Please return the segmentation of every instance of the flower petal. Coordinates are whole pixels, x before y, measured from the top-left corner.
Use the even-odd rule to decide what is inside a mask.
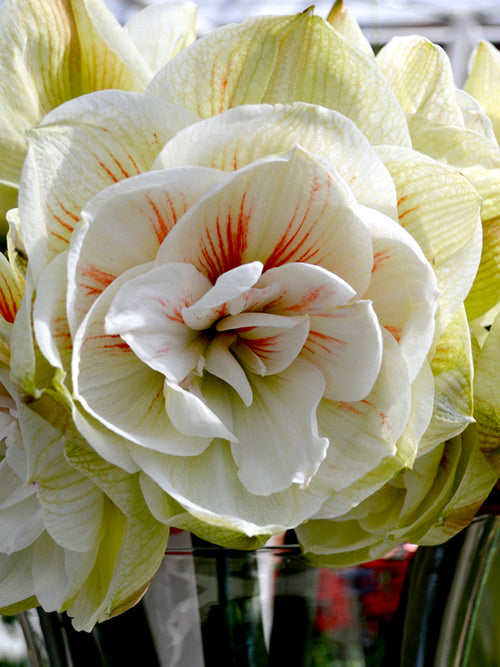
[[[220,275],[213,286],[204,295],[191,305],[185,307],[182,312],[183,319],[190,328],[197,330],[207,329],[222,317],[240,312],[247,307],[248,293],[258,280],[262,272],[262,262],[252,262],[234,268]]]
[[[171,496],[192,515],[212,526],[236,530],[252,536],[265,532],[277,534],[306,520],[321,503],[322,496],[310,493],[308,489],[293,484],[284,491],[267,496],[260,496],[249,492],[238,478],[237,469],[226,442],[216,439],[204,453],[196,457],[170,457],[142,448],[135,451],[136,459],[142,470],[162,488],[162,494],[145,493],[146,498],[152,510],[159,519],[182,528],[184,523],[176,523],[175,519],[180,507],[172,507]],[[150,487],[147,478],[140,481],[143,489]],[[178,516],[179,521],[188,521],[190,517]]]
[[[370,209],[364,218],[369,225],[372,233],[374,260],[371,284],[364,297],[371,300],[380,322],[395,338],[398,342],[409,369],[410,381],[414,380],[432,344],[435,327],[435,314],[440,294],[432,267],[423,254],[420,247],[410,235],[398,224]]]
[[[231,348],[235,355],[252,371],[260,375],[268,375],[278,373],[286,369],[299,355],[307,338],[309,331],[309,320],[307,316],[289,317],[264,313],[243,313],[225,318],[217,323],[216,327],[217,331],[230,331],[237,334],[237,339]]]
[[[238,470],[238,477],[251,493],[265,496],[284,490],[293,484],[307,486],[324,457],[328,446],[328,439],[319,437],[316,421],[316,410],[324,390],[324,381],[320,372],[312,365],[302,359],[298,359],[281,373],[263,378],[253,374],[248,376],[253,392],[253,404],[244,410],[238,405],[239,399],[231,395],[233,410],[233,431],[238,439],[238,443],[231,443],[231,448]]]
[[[344,402],[322,401],[318,410],[319,432],[330,439],[327,456],[313,483],[313,487],[326,485],[333,495],[359,480],[364,475],[375,469],[385,459],[394,456],[398,439],[404,431],[410,415],[411,401],[411,393],[407,369],[396,341],[387,332],[383,332],[384,344],[384,355],[378,379],[373,389],[365,399],[357,402]]]
[[[167,264],[158,266],[124,283],[114,298],[105,319],[105,329],[108,334],[121,336],[141,360],[151,368],[180,383],[197,367],[200,358],[208,344],[208,339],[202,333],[194,331],[185,324],[183,317],[183,310],[204,295],[212,286],[206,277],[189,264]]]
[[[270,158],[227,175],[227,180],[219,188],[215,188],[187,212],[164,241],[158,253],[158,262],[190,262],[213,282],[223,273],[237,266],[254,261],[262,261],[265,270],[290,262],[305,262],[320,265],[338,275],[357,291],[363,291],[369,284],[372,261],[371,239],[367,229],[357,214],[357,204],[343,182],[334,172],[330,173],[313,157],[298,149],[285,158]]]
[[[163,452],[184,455],[200,453],[209,445],[211,438],[185,437],[173,426],[166,413],[163,393],[165,377],[146,366],[120,337],[106,334],[104,327],[104,321],[112,301],[121,286],[128,280],[150,269],[152,265],[145,265],[132,269],[115,280],[99,297],[80,326],[74,340],[73,367],[72,371],[75,397],[90,415],[119,435],[143,446],[153,448]],[[134,410],[130,410],[131,401],[134,405]]]
[[[407,114],[419,114],[443,125],[451,125],[464,128],[463,117],[455,93],[455,87],[450,60],[442,48],[420,36],[410,36],[408,37],[394,37],[377,55],[377,64],[389,82],[399,101]]]
[[[220,28],[182,51],[173,63],[168,63],[149,84],[146,92],[164,97],[193,110],[204,119],[232,107],[265,102],[274,103],[289,103],[299,100],[334,109],[350,117],[373,144],[410,145],[404,113],[394,98],[394,94],[373,60],[349,44],[310,8],[296,16],[258,17],[249,19],[237,26],[231,25]]]
[[[82,220],[72,236],[68,262],[69,283],[68,292],[68,315],[73,334],[96,298],[115,278],[130,268],[154,260],[160,244],[181,216],[215,183],[225,176],[215,170],[195,167],[145,174],[126,180],[106,189],[89,202],[82,213]]]
[[[474,56],[469,76],[465,84],[465,90],[479,102],[489,117],[492,121],[497,139],[500,141],[500,54],[493,44],[485,41],[481,41]]]
[[[397,219],[395,188],[390,175],[365,136],[351,120],[336,111],[299,102],[288,105],[249,105],[232,109],[197,123],[181,131],[166,144],[153,165],[155,169],[167,168],[187,164],[207,166],[230,171],[247,165],[268,155],[288,152],[299,145],[305,150],[323,158],[339,173],[360,203],[372,207]]]
[[[196,39],[195,23],[196,19],[196,5],[191,2],[171,2],[163,4],[149,6],[133,15],[124,27],[126,33],[137,48],[138,52],[147,63],[152,73],[158,72],[164,65],[184,48]],[[125,55],[120,54],[125,63]],[[133,72],[133,62],[130,66]]]
[[[103,91],[98,93],[73,100],[50,112],[38,127],[29,131],[29,148],[23,170],[22,181],[31,185],[21,188],[19,207],[23,230],[23,237],[32,270],[37,277],[53,256],[67,248],[73,230],[79,220],[82,207],[98,192],[108,185],[148,170],[164,143],[180,129],[195,120],[194,115],[177,107],[169,107],[153,97],[118,91]]]
[[[67,100],[90,92],[107,88],[117,88],[127,90],[140,90],[139,82],[119,58],[102,40],[89,14],[86,3],[73,0],[54,0],[48,3],[43,0],[5,0],[0,11],[0,98],[1,102],[0,125],[0,151],[2,158],[0,169],[0,177],[17,184],[26,147],[25,130],[38,124],[44,115]],[[117,22],[101,2],[99,8],[105,22]]]
[[[434,161],[420,154],[402,149],[379,147],[377,151],[392,174],[398,193],[398,211],[400,223],[415,239],[434,269],[439,288],[443,294],[439,301],[436,317],[436,332],[441,334],[470,290],[479,264],[481,249],[480,199],[475,189],[457,170]]]

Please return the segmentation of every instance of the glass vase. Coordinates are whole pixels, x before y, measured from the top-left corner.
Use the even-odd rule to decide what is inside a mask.
[[[163,563],[142,601],[127,613],[98,625],[91,633],[76,632],[65,614],[39,612],[35,619],[32,611],[20,616],[31,651],[30,665],[34,667],[116,667],[126,664],[142,664],[152,667],[264,667],[268,666],[307,667],[466,667],[480,601],[500,533],[498,516],[486,516],[476,519],[467,529],[444,545],[418,548],[406,544],[382,559],[356,567],[333,569],[313,567],[301,554],[290,533],[284,543],[269,545],[251,553],[217,547],[182,532],[172,534]]]

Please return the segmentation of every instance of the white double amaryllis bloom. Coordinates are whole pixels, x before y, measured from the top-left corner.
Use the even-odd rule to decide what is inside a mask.
[[[15,205],[21,167],[26,151],[25,130],[38,124],[49,111],[65,101],[86,93],[103,89],[143,90],[157,71],[170,59],[195,38],[194,28],[196,8],[192,2],[173,2],[152,6],[137,14],[122,28],[101,0],[5,0],[0,8],[0,169],[0,217],[4,217],[6,211]]]
[[[73,100],[52,111],[28,135],[29,148],[20,183],[18,232],[29,259],[28,294],[13,326],[12,380],[19,392],[36,399],[47,394],[72,411],[72,420],[90,447],[65,445],[66,460],[112,495],[114,479],[137,478],[150,512],[163,524],[185,528],[219,544],[253,548],[289,528],[296,528],[308,549],[351,563],[383,551],[392,530],[404,539],[404,524],[394,513],[375,526],[370,508],[366,532],[358,533],[348,515],[372,500],[381,507],[390,488],[427,452],[438,469],[444,458],[439,446],[465,429],[472,419],[472,353],[463,302],[473,282],[481,255],[480,197],[461,172],[412,150],[406,115],[376,63],[310,11],[295,17],[266,17],[223,28],[180,52],[154,79],[143,94],[106,90]],[[440,502],[422,518],[427,532],[439,521],[457,486],[454,467]],[[435,477],[413,486],[407,498],[413,512],[433,492]],[[139,539],[128,547],[146,562],[156,562],[157,547]],[[482,477],[474,496],[486,495],[492,481]],[[458,446],[452,450],[463,471],[468,461]]]

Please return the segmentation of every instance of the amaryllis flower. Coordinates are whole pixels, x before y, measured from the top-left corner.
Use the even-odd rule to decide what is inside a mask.
[[[52,111],[28,134],[29,148],[20,183],[19,228],[28,258],[28,296],[14,324],[12,374],[17,390],[32,398],[47,392],[70,409],[74,425],[86,440],[95,480],[138,476],[148,508],[163,524],[186,528],[217,543],[252,548],[284,530],[326,520],[337,524],[354,562],[359,539],[342,520],[411,469],[419,455],[460,434],[472,420],[470,336],[462,305],[476,274],[481,248],[480,197],[461,172],[413,150],[404,110],[375,62],[310,11],[295,17],[266,17],[223,28],[186,48],[155,77],[144,94],[105,90],[73,100]],[[82,471],[73,447],[65,447],[67,460]],[[145,561],[157,557],[144,543],[141,554]]]
[[[25,130],[38,124],[44,115],[63,102],[89,92],[104,89],[143,90],[155,73],[171,58],[194,39],[195,6],[189,2],[174,2],[154,6],[136,14],[123,29],[101,0],[4,0],[0,9],[0,151],[2,158],[0,165],[0,214],[2,219],[8,209],[15,205],[20,172],[26,149]]]

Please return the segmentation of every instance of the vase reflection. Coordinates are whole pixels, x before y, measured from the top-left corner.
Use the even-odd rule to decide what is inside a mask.
[[[274,544],[250,553],[216,547],[182,532],[172,535],[163,563],[142,601],[128,612],[97,626],[91,633],[76,633],[66,615],[29,612],[19,615],[29,646],[29,655],[16,662],[0,662],[5,666],[62,667],[112,667],[124,664],[146,664],[150,667],[259,667],[289,665],[300,667],[388,667],[401,663],[408,667],[498,665],[499,658],[496,628],[499,620],[497,591],[500,572],[500,557],[498,543],[500,521],[497,516],[482,516],[447,544],[431,547],[402,546],[384,558],[355,567],[335,570],[311,566],[295,544]],[[494,566],[482,594],[491,562]],[[474,633],[476,612],[479,619]]]

